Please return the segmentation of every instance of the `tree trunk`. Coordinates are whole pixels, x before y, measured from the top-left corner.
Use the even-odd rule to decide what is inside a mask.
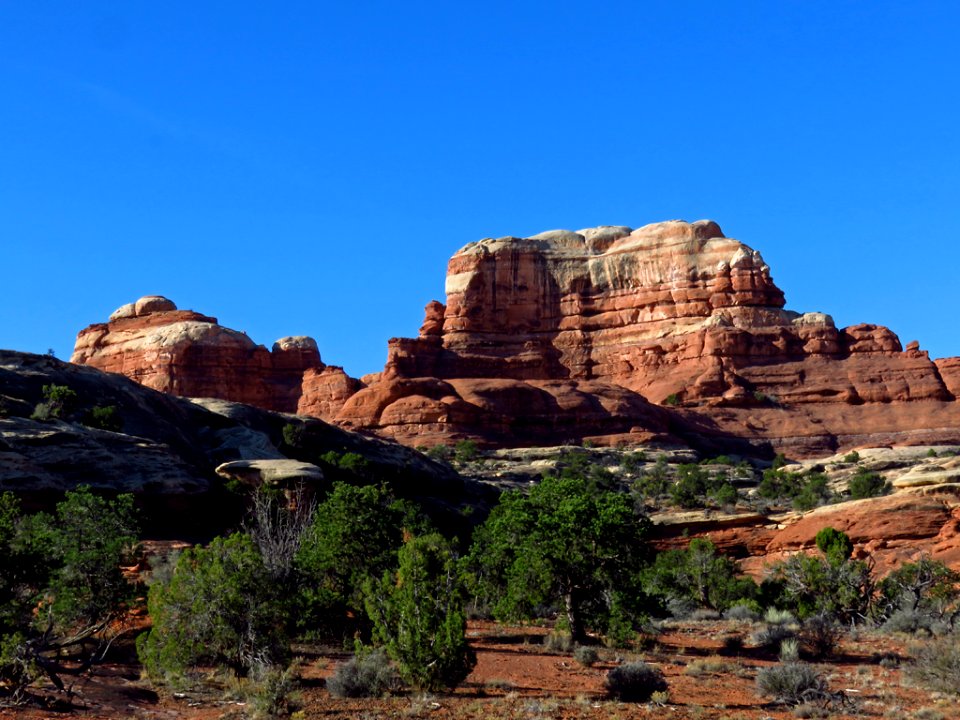
[[[587,639],[586,636],[579,610],[579,604],[576,599],[574,591],[570,591],[564,595],[564,599],[567,619],[572,639],[575,643],[582,643]]]

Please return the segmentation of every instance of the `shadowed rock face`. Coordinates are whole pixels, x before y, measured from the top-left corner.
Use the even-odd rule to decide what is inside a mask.
[[[417,339],[390,339],[384,372],[358,380],[322,363],[306,341],[270,352],[209,318],[176,310],[164,298],[145,298],[116,312],[111,322],[81,331],[73,360],[126,374],[153,387],[182,395],[220,397],[319,417],[349,428],[371,430],[413,445],[430,445],[470,436],[497,445],[535,445],[589,439],[606,444],[674,435],[693,443],[746,441],[763,450],[779,449],[802,456],[865,444],[954,442],[960,440],[960,410],[954,396],[960,385],[960,359],[932,360],[913,342],[905,349],[889,328],[865,324],[838,329],[828,314],[791,312],[758,251],[724,235],[716,223],[670,221],[638,228],[606,226],[573,232],[553,231],[526,238],[485,239],[465,246],[449,260],[445,304],[431,301]]]
[[[206,399],[193,401],[150,389],[123,376],[38,355],[0,350],[0,492],[14,491],[29,509],[47,507],[81,483],[103,492],[132,492],[143,512],[143,527],[149,533],[181,537],[207,538],[237,524],[243,511],[239,497],[225,490],[216,469],[233,468],[224,477],[250,476],[243,469],[258,469],[262,481],[296,480],[317,490],[336,480],[388,483],[398,496],[422,500],[441,522],[448,513],[462,523],[461,516],[448,508],[462,501],[466,484],[453,470],[399,444],[358,435],[311,418],[302,419],[227,401]],[[68,386],[78,397],[61,419],[31,420],[34,407],[43,400],[43,386]],[[364,476],[337,475],[337,468],[318,469],[326,452],[355,453],[365,458]],[[98,429],[89,425],[91,408],[114,406],[117,430]],[[284,444],[283,429],[290,422],[298,426],[303,443],[294,449]]]

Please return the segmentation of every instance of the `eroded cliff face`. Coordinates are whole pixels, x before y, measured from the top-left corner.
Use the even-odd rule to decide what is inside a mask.
[[[322,363],[310,338],[280,340],[272,352],[205,316],[177,310],[170,301],[150,296],[117,311],[108,324],[92,326],[79,334],[74,361],[125,374],[152,387],[183,395],[213,396],[322,418],[350,428],[374,431],[412,445],[431,445],[470,436],[500,446],[591,440],[599,443],[636,442],[673,435],[690,442],[710,438],[720,444],[736,440],[806,456],[860,445],[960,442],[960,358],[932,361],[915,341],[904,348],[889,328],[865,324],[838,329],[829,314],[786,311],[784,297],[758,251],[724,235],[716,223],[669,221],[638,228],[606,226],[573,232],[556,230],[527,238],[486,239],[463,246],[449,261],[445,303],[430,302],[418,338],[390,340],[384,372],[358,380]]]
[[[387,364],[379,379],[347,400],[335,418],[348,426],[372,428],[411,443],[460,433],[517,442],[547,442],[588,437],[598,442],[635,439],[669,430],[688,436],[729,435],[805,455],[874,442],[951,442],[958,437],[960,414],[954,400],[960,369],[955,359],[932,362],[915,342],[904,349],[888,328],[865,324],[839,329],[828,314],[785,311],[783,295],[758,251],[723,235],[717,223],[669,221],[636,229],[605,226],[576,232],[554,231],[527,238],[488,239],[466,245],[449,260],[446,304],[430,303],[418,339],[391,339]],[[666,415],[650,407],[648,401],[677,408]]]
[[[270,351],[250,339],[246,334],[220,326],[216,319],[191,311],[179,311],[173,302],[160,296],[147,296],[114,312],[106,323],[92,325],[79,332],[71,361],[128,376],[148,387],[180,396],[216,398],[241,402],[276,411],[296,412],[305,371],[324,369],[316,342],[305,336],[280,338]]]

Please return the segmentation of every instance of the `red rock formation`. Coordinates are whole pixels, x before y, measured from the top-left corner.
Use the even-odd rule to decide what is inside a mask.
[[[591,439],[604,443],[670,432],[699,443],[704,437],[723,443],[738,438],[798,455],[823,454],[858,445],[960,442],[960,358],[932,362],[915,342],[904,348],[888,328],[864,324],[838,329],[828,314],[790,312],[759,252],[723,235],[717,223],[669,221],[636,229],[605,226],[576,232],[554,231],[527,238],[486,239],[463,246],[448,262],[447,303],[430,302],[417,339],[390,339],[384,372],[355,380],[337,368],[325,368],[309,338],[280,343],[272,353],[203,316],[179,311],[168,300],[151,296],[116,311],[108,324],[92,326],[80,334],[74,359],[129,375],[153,387],[185,395],[210,395],[316,416],[353,428],[379,432],[416,446],[473,437],[503,446]]]
[[[844,446],[882,442],[947,442],[960,440],[960,409],[953,395],[960,385],[960,360],[931,362],[915,343],[903,351],[897,337],[885,327],[862,324],[838,330],[827,314],[784,311],[784,297],[758,252],[723,235],[716,223],[668,221],[640,228],[602,227],[576,232],[554,231],[527,238],[487,239],[465,246],[449,260],[446,305],[430,303],[418,339],[391,339],[384,373],[343,404],[335,419],[347,426],[374,429],[411,443],[463,434],[521,443],[664,430],[667,420],[645,401],[682,405],[672,429],[682,433],[732,435],[806,454],[828,452]],[[603,399],[586,413],[583,394]]]
[[[159,296],[148,296],[114,311],[107,323],[92,325],[78,333],[72,362],[126,375],[149,387],[181,396],[217,398],[242,402],[277,411],[296,412],[305,371],[319,371],[324,369],[315,341],[307,337],[289,337],[278,340],[271,351],[255,343],[243,333],[221,327],[214,318],[190,311],[178,311],[172,301]]]

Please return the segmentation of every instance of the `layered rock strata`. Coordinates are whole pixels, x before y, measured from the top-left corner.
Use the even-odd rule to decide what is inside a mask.
[[[838,329],[829,314],[791,312],[758,251],[724,235],[716,223],[669,221],[636,229],[614,226],[483,240],[466,245],[449,260],[445,303],[430,302],[417,339],[391,338],[384,372],[358,380],[323,364],[309,338],[277,344],[272,353],[204,316],[177,310],[163,298],[146,298],[118,310],[107,324],[92,326],[79,334],[74,360],[129,375],[151,386],[179,394],[220,397],[322,418],[349,428],[374,431],[415,446],[472,437],[500,445],[535,445],[591,439],[598,443],[633,442],[673,435],[692,443],[744,441],[768,452],[776,448],[801,457],[861,445],[960,442],[960,358],[932,361],[915,341],[904,347],[890,329],[868,323]]]
[[[805,455],[876,442],[950,442],[960,439],[960,415],[954,394],[960,385],[960,360],[933,361],[913,342],[904,350],[895,334],[885,327],[863,324],[838,329],[829,314],[790,312],[759,252],[723,235],[717,223],[670,221],[636,229],[606,226],[573,232],[555,231],[529,237],[489,239],[469,244],[455,254],[447,267],[447,304],[429,303],[418,339],[391,339],[386,367],[380,378],[348,399],[334,418],[347,426],[373,428],[406,441],[452,433],[552,441],[589,437],[602,442],[669,429],[686,437],[733,436]],[[666,417],[651,410],[647,400],[677,408]]]
[[[181,396],[217,398],[241,402],[276,411],[296,412],[305,372],[326,370],[315,341],[305,335],[278,339],[271,350],[257,344],[244,333],[220,326],[215,318],[190,311],[179,311],[173,302],[160,296],[148,296],[115,310],[107,323],[91,325],[79,333],[71,361],[111,372],[121,373],[151,388]]]

